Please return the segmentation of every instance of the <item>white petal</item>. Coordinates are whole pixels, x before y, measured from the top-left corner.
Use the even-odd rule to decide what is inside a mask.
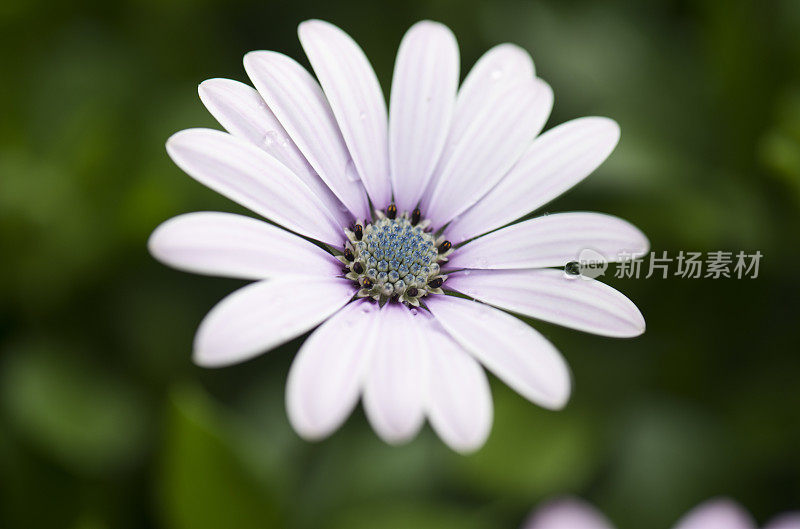
[[[329,277],[341,274],[341,263],[319,247],[291,233],[259,220],[235,214],[215,212],[197,212],[177,216],[161,224],[152,234],[148,243],[150,253],[164,264],[189,272],[244,279],[261,279],[284,276],[322,276]]]
[[[328,210],[342,226],[348,225],[353,219],[338,199],[314,171],[256,90],[248,85],[229,79],[209,79],[200,84],[198,89],[200,97],[206,107],[222,126],[233,135],[245,139],[263,149],[295,173],[326,205]]]
[[[535,73],[533,62],[529,54],[518,46],[506,43],[491,48],[479,59],[467,75],[458,92],[452,123],[442,156],[445,160],[451,158],[454,150],[462,141],[466,132],[494,102],[497,97],[522,83],[534,79]],[[439,171],[443,168],[440,163]]]
[[[448,226],[448,235],[454,245],[507,224],[542,206],[557,197],[589,175],[607,158],[618,142],[620,133],[618,125],[612,120],[600,117],[586,117],[573,120],[551,129],[535,140],[522,157],[499,183],[473,206]]]
[[[565,405],[569,397],[571,385],[569,370],[562,356],[542,335],[520,320],[499,310],[478,302],[451,296],[435,295],[425,298],[428,308],[447,331],[463,346],[491,371],[513,389],[529,400],[549,409],[560,409]]]
[[[642,334],[645,329],[645,320],[635,304],[617,290],[596,280],[567,277],[563,271],[550,269],[532,270],[489,270],[458,272],[449,276],[446,286],[457,291],[495,306],[527,316],[591,333],[611,337],[634,337]]]
[[[595,508],[581,500],[573,499],[566,499],[551,502],[538,509],[524,525],[522,529],[613,529],[612,524]]]
[[[675,529],[757,529],[750,515],[735,503],[729,500],[723,499],[721,500],[712,500],[700,505],[691,511],[676,525]]]
[[[319,324],[341,308],[354,294],[352,282],[341,278],[292,277],[261,281],[244,287],[227,296],[210,311],[201,324],[195,337],[194,362],[205,367],[219,367],[233,364],[247,360],[301,335]]]
[[[437,321],[432,319],[430,330],[427,335],[425,356],[427,356],[428,370],[427,408],[432,427],[443,440],[453,449],[464,453],[471,452],[483,446],[491,430],[493,411],[490,389],[486,376],[481,366],[450,337]]]
[[[308,71],[291,58],[275,52],[259,51],[247,53],[244,59],[245,69],[261,95],[310,164],[341,201],[357,218],[368,218],[370,214],[367,199],[345,143],[328,102],[321,88]]]
[[[633,225],[617,217],[593,212],[569,212],[542,216],[515,224],[478,238],[457,249],[451,256],[449,264],[451,268],[500,269],[534,268],[562,266],[571,261],[579,260],[583,257],[615,262],[631,255],[642,256],[649,250],[649,242],[645,235]],[[592,250],[581,255],[582,250]]]
[[[175,134],[167,141],[167,151],[175,163],[191,176],[208,187],[282,226],[306,236],[334,245],[339,245],[345,240],[341,225],[327,213],[327,209],[316,195],[285,166],[263,151],[246,141],[221,131],[206,129],[188,129]]]
[[[378,314],[379,345],[372,351],[371,365],[366,379],[364,391],[364,406],[368,419],[379,436],[389,444],[398,444],[409,440],[419,431],[424,419],[425,361],[422,352],[425,346],[424,331],[426,323],[421,311],[393,303],[387,303]]]
[[[552,89],[543,81],[535,79],[520,82],[504,92],[498,94],[485,104],[471,122],[455,140],[457,144],[443,154],[428,193],[424,196],[422,204],[427,217],[433,220],[436,226],[441,226],[463,212],[494,186],[519,158],[544,125],[552,108],[553,98]],[[453,130],[450,137],[458,131]]]
[[[301,43],[324,90],[359,175],[375,207],[382,209],[391,202],[391,188],[389,176],[386,104],[376,75],[363,51],[352,38],[336,26],[320,20],[310,20],[300,24],[298,32]]]
[[[779,515],[767,524],[764,529],[800,529],[800,512],[793,512]]]
[[[304,342],[291,366],[286,384],[286,405],[289,418],[295,430],[303,437],[309,439],[319,439],[327,436],[340,427],[352,411],[358,400],[365,369],[369,365],[370,353],[376,348],[377,330],[376,325],[377,305],[370,300],[363,299],[349,304],[324,323]]]
[[[456,131],[467,127],[475,118],[483,107],[494,97],[520,82],[533,79],[535,75],[534,64],[529,54],[523,49],[513,44],[505,43],[496,46],[487,51],[475,64],[466,77],[458,93],[456,124]]]
[[[454,107],[459,77],[459,54],[457,42],[451,31],[445,25],[423,20],[411,27],[402,39],[395,64],[391,90],[389,139],[392,184],[396,204],[401,211],[410,211],[416,206],[431,177],[443,148],[450,124]]]

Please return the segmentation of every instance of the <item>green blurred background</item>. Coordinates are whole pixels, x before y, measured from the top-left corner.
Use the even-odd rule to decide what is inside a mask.
[[[191,0],[82,1],[4,0],[0,7],[0,528],[164,528],[168,529],[331,528],[517,528],[533,505],[561,493],[578,493],[608,513],[621,529],[668,528],[685,510],[714,495],[730,495],[744,504],[761,521],[782,510],[800,507],[800,396],[798,242],[800,187],[800,5],[797,1],[649,1],[639,2],[431,0],[389,4],[302,0],[294,2]],[[460,40],[463,75],[485,49],[504,40],[518,43],[533,54],[539,74],[553,86],[557,99],[549,125],[592,113],[616,118],[623,130],[620,146],[598,172],[547,210],[591,209],[630,219],[647,233],[655,251],[760,250],[764,255],[758,280],[608,279],[637,302],[649,324],[644,337],[619,341],[536,324],[563,351],[574,371],[575,389],[571,404],[562,413],[543,411],[492,379],[496,413],[492,434],[484,449],[467,458],[450,452],[427,427],[410,445],[389,448],[376,438],[360,409],[331,439],[314,444],[299,440],[284,413],[284,379],[299,340],[241,366],[207,372],[190,364],[191,340],[198,322],[215,302],[241,283],[180,273],[157,264],[146,252],[146,239],[156,225],[175,214],[196,210],[241,210],[184,175],[167,157],[163,142],[177,129],[215,125],[195,94],[197,83],[212,76],[246,80],[240,57],[253,48],[281,50],[306,63],[295,34],[297,22],[316,16],[339,24],[363,45],[387,91],[396,49],[404,30],[420,18],[448,23]]]

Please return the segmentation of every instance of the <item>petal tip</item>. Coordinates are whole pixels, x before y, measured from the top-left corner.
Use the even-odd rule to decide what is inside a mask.
[[[276,54],[276,52],[274,52],[263,50],[254,50],[248,52],[244,54],[242,61],[246,71],[250,76],[250,72],[247,70],[254,68],[259,63],[268,60],[272,56]]]
[[[339,27],[327,21],[320,19],[313,18],[315,19],[308,19],[303,21],[298,24],[298,35],[302,32],[314,29],[315,27],[322,28],[327,28],[339,30],[341,29]]]
[[[230,364],[219,360],[220,359],[210,351],[195,346],[192,355],[192,362],[199,367],[206,368],[216,368],[223,367]]]
[[[465,442],[453,442],[451,441],[446,443],[450,448],[459,454],[463,456],[468,456],[476,453],[484,446],[486,442],[486,438],[479,441]]]
[[[568,404],[570,400],[571,394],[571,384],[563,393],[551,396],[550,401],[543,401],[538,403],[543,407],[552,411],[560,411],[564,409]]]
[[[635,313],[632,317],[630,321],[631,327],[629,333],[622,337],[628,337],[632,338],[640,336],[645,333],[646,329],[646,323],[643,315],[636,305],[631,302],[635,311]]]
[[[147,243],[147,249],[149,254],[159,262],[164,262],[163,256],[164,252],[164,240],[168,234],[168,227],[171,223],[172,219],[169,219],[155,228],[148,238]]]

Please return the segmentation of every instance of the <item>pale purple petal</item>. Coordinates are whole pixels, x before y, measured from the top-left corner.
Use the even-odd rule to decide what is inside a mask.
[[[534,79],[521,82],[500,93],[484,104],[469,126],[465,128],[452,150],[445,153],[439,163],[436,174],[422,202],[423,210],[436,226],[441,226],[463,212],[494,186],[519,158],[544,125],[552,108],[553,98],[552,90],[543,80]]]
[[[485,304],[453,296],[433,295],[426,298],[426,305],[451,336],[499,378],[524,397],[546,408],[559,409],[565,405],[569,397],[571,386],[569,370],[561,354],[539,333],[519,319]]]
[[[196,334],[194,346],[194,362],[203,367],[220,367],[245,361],[299,336],[318,325],[346,304],[355,295],[352,282],[342,278],[291,277],[261,281],[239,289],[222,300],[210,311],[201,324]]]
[[[494,103],[495,99],[512,88],[534,78],[534,65],[528,53],[518,46],[511,44],[501,44],[487,51],[476,63],[466,77],[458,92],[451,125],[441,157],[442,160],[449,160],[469,129],[487,110]],[[436,168],[436,175],[444,168],[441,161]]]
[[[521,529],[613,529],[611,522],[595,508],[581,500],[569,498],[550,502],[535,511]]]
[[[493,411],[490,389],[486,376],[480,365],[451,338],[435,319],[431,319],[431,324],[427,333],[425,354],[428,360],[427,409],[432,427],[443,440],[453,449],[463,453],[471,452],[483,446],[491,430]]]
[[[282,226],[301,234],[334,245],[340,245],[344,240],[342,228],[330,215],[320,200],[296,175],[270,155],[247,141],[217,130],[205,129],[188,129],[175,134],[167,141],[167,151],[175,163],[191,176],[208,187]]]
[[[768,523],[764,529],[800,529],[800,512],[791,512],[779,515]]]
[[[310,20],[300,24],[298,30],[299,38],[333,111],[357,171],[375,207],[382,209],[391,202],[391,186],[389,176],[386,104],[376,75],[363,51],[352,38],[336,26],[320,20]]]
[[[600,117],[583,117],[560,125],[546,132],[534,141],[516,164],[500,182],[468,210],[448,225],[448,235],[451,241],[456,244],[503,226],[542,206],[557,197],[592,173],[609,155],[619,140],[619,126],[612,120]]]
[[[332,215],[342,226],[348,225],[353,219],[347,210],[315,172],[256,90],[250,86],[230,79],[209,79],[200,84],[198,90],[201,99],[208,110],[227,131],[256,145],[264,150],[286,166],[302,180],[325,204]]]
[[[249,52],[244,59],[245,69],[264,100],[314,169],[342,202],[358,218],[368,218],[370,213],[366,196],[352,160],[333,113],[323,91],[309,72],[294,60],[282,54],[268,51]]]
[[[512,225],[475,239],[458,248],[450,257],[449,268],[504,269],[536,268],[562,266],[570,262],[590,257],[599,261],[614,262],[645,254],[649,248],[648,239],[638,228],[620,218],[604,214],[589,212],[570,212],[542,216]]]
[[[566,275],[563,271],[550,269],[530,270],[486,270],[458,272],[450,275],[444,286],[495,306],[527,316],[590,333],[613,337],[631,337],[641,335],[645,329],[645,320],[635,304],[617,290],[596,280]]]
[[[520,82],[533,79],[535,75],[535,70],[533,62],[528,52],[516,45],[508,43],[504,43],[493,47],[483,54],[470,71],[458,92],[457,111],[455,126],[456,130],[464,128],[477,116],[481,108],[494,97]]]
[[[305,439],[319,439],[327,436],[340,427],[355,407],[360,393],[365,371],[369,364],[371,354],[377,347],[376,304],[370,300],[363,299],[349,304],[325,322],[304,342],[292,364],[286,384],[286,405],[289,418],[295,430]]]
[[[674,529],[757,529],[751,516],[741,507],[733,501],[726,499],[717,499],[708,501],[693,509],[678,522]]]
[[[409,440],[419,431],[424,419],[425,368],[426,362],[423,352],[426,346],[424,330],[427,322],[417,309],[411,309],[396,303],[387,303],[377,315],[380,343],[371,352],[371,364],[366,377],[363,401],[367,417],[378,435],[387,443],[398,444]]]
[[[433,173],[447,137],[454,107],[459,77],[459,54],[457,42],[451,31],[445,25],[423,20],[411,27],[405,35],[400,45],[395,65],[391,92],[389,134],[391,173],[395,201],[400,211],[410,211],[416,206]]]
[[[148,245],[151,254],[165,264],[189,272],[244,279],[264,279],[270,277],[295,276],[318,276],[331,277],[341,274],[341,263],[319,247],[287,231],[259,220],[235,214],[215,212],[197,212],[177,216],[161,224],[150,237]]]

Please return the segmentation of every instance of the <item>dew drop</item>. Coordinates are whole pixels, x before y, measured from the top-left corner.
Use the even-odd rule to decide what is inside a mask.
[[[345,176],[349,182],[359,182],[359,177],[354,164],[352,158],[347,160],[348,161],[345,167]]]
[[[580,275],[581,271],[580,270],[580,264],[576,261],[570,261],[565,266],[565,270],[566,274],[573,276]]]
[[[278,141],[280,136],[278,132],[274,130],[269,130],[266,134],[263,141],[266,147],[270,147],[274,145]]]

